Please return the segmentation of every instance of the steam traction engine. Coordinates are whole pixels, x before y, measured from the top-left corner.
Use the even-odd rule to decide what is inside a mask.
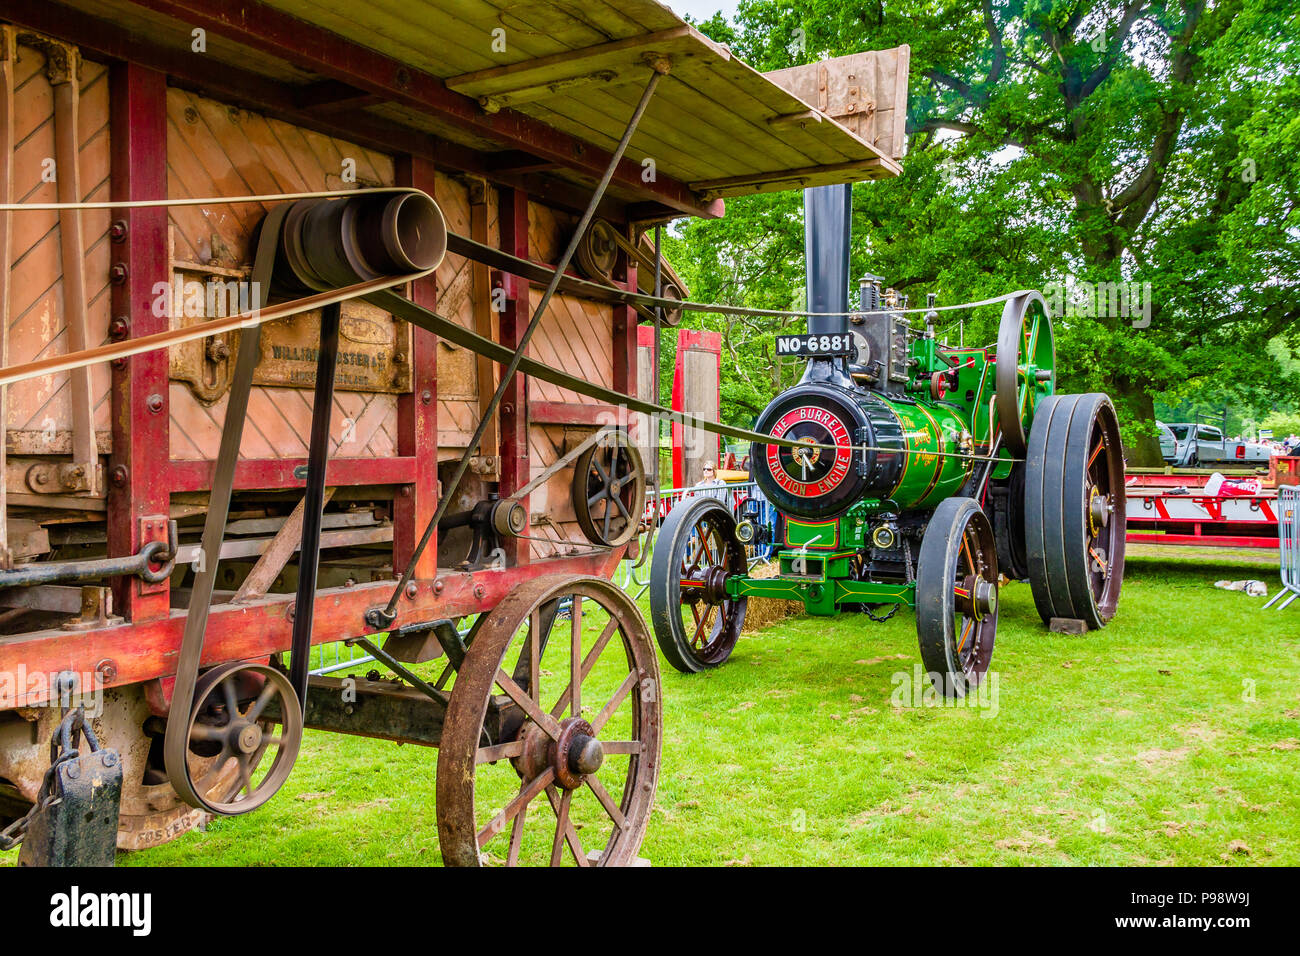
[[[776,352],[808,357],[803,380],[774,399],[758,418],[756,430],[795,445],[754,444],[750,457],[753,480],[784,517],[778,576],[759,579],[748,574],[746,547],[756,529],[713,498],[688,498],[665,519],[652,559],[652,622],[665,657],[686,673],[723,664],[738,642],[749,596],[801,601],[809,614],[828,616],[855,609],[880,620],[904,605],[914,607],[922,660],[938,690],[959,697],[978,684],[989,667],[997,628],[999,578],[1028,579],[1042,620],[1073,619],[1098,629],[1114,615],[1122,581],[1125,533],[1122,447],[1114,408],[1105,394],[1056,395],[1053,332],[1041,294],[1025,291],[1006,297],[996,347],[950,347],[935,340],[933,310],[914,328],[904,299],[881,293],[879,279],[869,275],[860,281],[859,312],[847,309],[849,186],[827,186],[805,192],[809,334],[778,338]]]

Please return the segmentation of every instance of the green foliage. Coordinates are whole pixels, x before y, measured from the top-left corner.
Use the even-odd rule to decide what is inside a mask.
[[[902,177],[860,186],[855,190],[853,268],[882,275],[916,304],[933,291],[944,305],[1054,283],[1149,282],[1150,326],[1134,329],[1130,316],[1072,314],[1056,320],[1059,383],[1065,391],[1106,390],[1118,401],[1137,462],[1152,457],[1156,398],[1176,403],[1203,396],[1217,403],[1224,393],[1246,413],[1293,400],[1300,377],[1268,351],[1271,340],[1300,341],[1300,12],[1271,0],[1016,0],[997,4],[905,2],[745,0],[733,25],[717,16],[700,27],[764,71],[903,42],[911,46],[908,155]],[[696,298],[778,308],[790,308],[803,297],[802,217],[797,193],[730,200],[725,220],[687,224],[668,244]],[[778,321],[698,319],[724,334],[733,364],[724,375],[724,412],[734,423],[749,419],[791,374],[773,367],[769,343]],[[963,322],[966,342],[993,340],[998,310],[986,308]]]

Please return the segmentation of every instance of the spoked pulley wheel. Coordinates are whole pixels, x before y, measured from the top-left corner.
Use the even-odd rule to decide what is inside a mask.
[[[638,450],[624,430],[611,428],[606,430],[596,442],[579,456],[574,463],[573,502],[578,523],[589,540],[598,545],[616,547],[627,543],[640,529],[645,507],[645,474]]]
[[[998,608],[998,574],[996,550],[991,523],[973,498],[949,498],[936,508],[922,539],[916,574],[916,623],[922,660],[936,689],[949,697],[963,697],[983,680],[990,662],[997,628]]]
[[[1054,336],[1045,301],[1038,292],[1026,292],[1006,301],[999,327],[995,381],[995,405],[1005,445],[1014,456],[1022,456],[1026,453],[1030,428],[1038,404],[1054,391]]]
[[[729,597],[724,588],[727,575],[747,572],[746,549],[737,536],[735,516],[718,500],[710,497],[686,498],[669,513],[661,528],[652,558],[650,580],[651,618],[658,644],[669,662],[681,672],[692,673],[720,665],[729,657],[739,638],[746,611],[747,599]]]
[[[603,578],[548,575],[520,585],[503,599],[480,624],[453,685],[443,727],[437,769],[436,812],[443,859],[448,865],[528,864],[627,865],[635,860],[644,835],[657,784],[662,736],[658,665],[648,631],[634,603],[617,587]]]
[[[174,773],[172,779],[180,796],[192,805],[216,814],[231,815],[246,813],[264,804],[280,789],[292,770],[301,742],[303,727],[301,707],[288,677],[269,665],[234,661],[211,669],[201,675],[195,687],[194,704],[184,739],[184,754],[166,753],[168,767],[184,765],[185,771],[180,781]]]
[[[1035,603],[1045,623],[1056,617],[1082,620],[1092,629],[1103,627],[1115,613],[1122,585],[1126,528],[1123,450],[1115,408],[1105,394],[1057,395],[1042,403],[1028,453],[1026,472],[1026,537],[1030,579]]]

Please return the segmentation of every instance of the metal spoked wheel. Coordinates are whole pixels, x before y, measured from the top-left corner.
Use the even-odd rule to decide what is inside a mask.
[[[996,634],[998,611],[998,568],[992,525],[974,498],[950,498],[939,504],[926,529],[920,549],[916,579],[916,623],[922,660],[936,689],[949,697],[963,697],[981,682],[990,664]]]
[[[231,815],[246,813],[264,804],[280,789],[292,770],[301,743],[303,724],[300,703],[286,675],[268,665],[234,661],[214,668],[202,675],[196,684],[193,710],[185,738],[185,780],[191,792],[180,794],[188,802],[214,814]]]
[[[1014,456],[1023,456],[1027,451],[1030,428],[1039,403],[1054,391],[1054,336],[1045,301],[1038,292],[1027,292],[1007,301],[999,326],[995,380],[996,388],[995,405],[1005,445]]]
[[[635,860],[647,826],[657,784],[662,736],[658,665],[644,622],[632,601],[609,580],[548,574],[510,592],[481,623],[453,685],[442,733],[437,769],[436,812],[443,858],[448,865],[527,864],[627,865]]]
[[[595,444],[580,455],[574,463],[573,500],[577,521],[590,542],[609,547],[616,547],[628,542],[640,529],[645,507],[645,474],[638,450],[623,429],[609,429]]]
[[[728,574],[744,574],[748,568],[745,548],[736,535],[736,521],[730,510],[715,498],[699,497],[686,499],[670,512],[660,531],[651,564],[651,619],[659,646],[670,663],[681,672],[693,673],[722,664],[730,655],[739,639],[748,599],[728,597],[723,587]]]
[[[1056,617],[1082,620],[1092,629],[1103,627],[1115,614],[1122,585],[1126,533],[1123,452],[1114,406],[1103,393],[1057,396],[1042,407],[1042,420],[1035,428],[1027,460],[1025,508],[1030,579],[1036,606],[1045,623]]]

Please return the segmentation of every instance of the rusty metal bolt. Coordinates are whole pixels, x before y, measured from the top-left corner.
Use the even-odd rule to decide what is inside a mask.
[[[157,393],[150,394],[146,401],[146,406],[150,412],[156,414],[162,411],[164,402],[162,396]]]
[[[110,240],[116,243],[120,243],[124,241],[128,234],[128,226],[126,220],[119,219],[112,222],[109,229]]]
[[[102,684],[110,682],[116,678],[118,673],[118,669],[115,661],[110,658],[104,658],[96,666],[95,670]]]
[[[405,596],[409,599],[414,600],[418,594],[418,586],[414,581],[407,584],[405,591]]]
[[[108,335],[111,340],[120,340],[124,339],[128,336],[130,326],[129,319],[124,316],[116,316],[110,322],[108,328]]]
[[[435,594],[441,594],[444,588],[444,583],[442,579],[437,579],[434,583],[433,589]]]
[[[506,415],[513,414],[514,408],[513,404],[508,402],[502,404],[501,409],[502,413]]]
[[[400,495],[405,498],[411,497],[413,493],[413,489],[411,485],[403,485],[400,489]]]
[[[190,124],[197,124],[200,118],[197,110],[193,106],[185,108],[183,116],[186,122]]]
[[[432,392],[426,389],[421,394],[421,400],[423,404],[427,405],[431,404],[433,397]]]
[[[481,600],[485,598],[486,594],[486,588],[481,584],[476,584],[473,590],[474,597]]]
[[[110,475],[110,480],[113,485],[117,487],[124,487],[127,483],[129,475],[128,468],[124,465],[119,464],[112,468]]]
[[[294,621],[296,614],[296,604],[290,604],[286,611],[286,620],[290,622]]]
[[[121,285],[125,283],[129,276],[129,270],[125,263],[118,262],[113,264],[110,270],[110,279],[113,284],[117,285]]]
[[[42,470],[34,470],[31,474],[32,481],[39,485],[43,485],[47,483],[49,479],[48,473]]]
[[[396,72],[394,77],[395,85],[401,89],[405,89],[411,84],[411,72],[405,67],[399,67]]]

